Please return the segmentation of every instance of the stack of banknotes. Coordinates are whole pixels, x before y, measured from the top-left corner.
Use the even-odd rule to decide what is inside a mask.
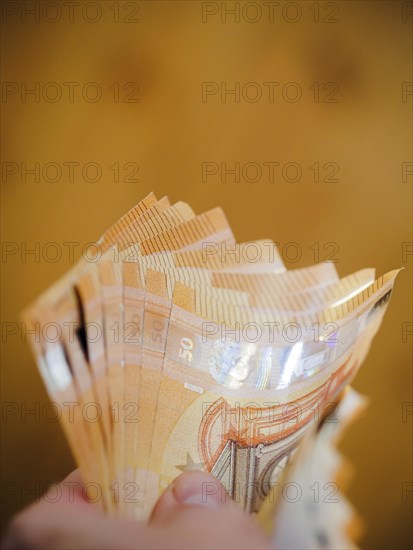
[[[364,269],[340,279],[332,262],[287,271],[273,241],[266,240],[237,243],[222,209],[216,208],[198,215],[183,201],[171,205],[166,197],[157,200],[152,193],[116,222],[67,274],[25,310],[23,318],[31,333],[31,343],[51,399],[62,410],[61,423],[84,479],[93,488],[108,513],[145,520],[161,492],[183,471],[205,469],[221,481],[229,495],[249,512],[264,517],[268,502],[286,471],[293,475],[295,455],[309,466],[308,485],[320,461],[320,480],[332,463],[310,457],[320,455],[319,440],[326,427],[341,423],[340,416],[358,401],[345,390],[359,368],[380,325],[398,272],[394,270],[376,279],[374,269]],[[289,516],[288,507],[276,505],[279,517]],[[329,447],[334,435],[329,431],[322,444]],[[334,422],[324,423],[335,412]],[[308,456],[297,451],[306,447]]]

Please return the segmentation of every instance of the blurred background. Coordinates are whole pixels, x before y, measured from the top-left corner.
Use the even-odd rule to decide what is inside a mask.
[[[47,421],[47,395],[18,322],[19,311],[73,265],[87,244],[150,191],[189,202],[197,213],[221,204],[239,241],[269,237],[278,242],[288,269],[333,259],[341,276],[364,267],[376,267],[378,274],[404,266],[382,328],[353,386],[371,399],[369,409],[347,434],[342,448],[355,469],[349,495],[366,523],[360,546],[366,549],[409,548],[412,542],[412,297],[410,284],[412,272],[412,3],[395,1],[207,2],[170,0],[129,2],[3,2],[2,9],[2,314],[2,521],[33,500],[50,483],[61,479],[75,466],[58,423]]]

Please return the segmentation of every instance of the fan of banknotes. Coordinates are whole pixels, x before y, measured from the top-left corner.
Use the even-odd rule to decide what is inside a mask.
[[[199,468],[209,472],[221,481],[229,495],[249,512],[259,516],[286,472],[294,472],[294,460],[306,461],[308,482],[320,463],[319,478],[332,466],[325,451],[325,461],[313,458],[320,455],[319,439],[326,430],[325,420],[335,410],[339,421],[342,403],[358,401],[343,395],[366,355],[373,338],[380,326],[398,271],[392,271],[376,279],[374,269],[364,269],[340,279],[333,263],[320,263],[306,268],[286,270],[274,242],[267,240],[237,243],[223,212],[219,207],[198,215],[184,201],[171,205],[166,197],[159,200],[151,193],[106,231],[94,247],[94,254],[88,253],[68,273],[25,310],[23,316],[32,333],[31,343],[51,399],[61,409],[63,428],[84,478],[109,513],[145,520],[161,492],[182,472]],[[285,506],[275,506],[281,516],[289,513]],[[312,453],[299,455],[300,447],[313,449]]]

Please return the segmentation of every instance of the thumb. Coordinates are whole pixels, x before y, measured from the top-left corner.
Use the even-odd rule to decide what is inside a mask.
[[[216,508],[224,506],[236,506],[227,494],[223,485],[216,479],[207,473],[194,471],[182,474],[166,489],[159,499],[154,508],[150,520],[152,522],[158,522],[175,513],[183,507],[194,506],[199,506],[209,508]]]
[[[228,496],[223,485],[216,479],[208,474],[201,472],[188,472],[178,477],[165,491],[154,508],[150,521],[150,525],[156,528],[157,532],[163,532],[168,534],[169,540],[173,540],[178,548],[218,548],[222,549],[245,548],[270,548],[269,542],[252,518],[245,513],[242,508]]]

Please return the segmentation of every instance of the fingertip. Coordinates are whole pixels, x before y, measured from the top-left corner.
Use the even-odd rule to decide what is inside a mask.
[[[88,508],[96,513],[103,513],[103,509],[99,504],[100,500],[91,500],[89,497],[88,490],[89,484],[96,491],[96,490],[101,493],[103,489],[96,481],[88,484],[84,484],[80,469],[78,468],[67,475],[60,484],[61,492],[60,490],[59,501],[63,504],[75,504],[88,507]]]
[[[229,498],[222,483],[206,472],[197,472],[193,471],[180,475],[170,487],[175,499],[179,504],[190,505],[200,505],[210,507],[215,507],[225,503]]]
[[[215,478],[207,473],[199,471],[191,471],[180,475],[174,481],[164,492],[159,499],[154,508],[151,516],[150,521],[157,521],[169,515],[178,509],[190,506],[199,506],[211,508],[215,508],[223,505],[230,501],[223,485]]]
[[[81,473],[79,468],[76,468],[65,477],[62,481],[63,484],[63,482],[76,483],[83,484]]]

